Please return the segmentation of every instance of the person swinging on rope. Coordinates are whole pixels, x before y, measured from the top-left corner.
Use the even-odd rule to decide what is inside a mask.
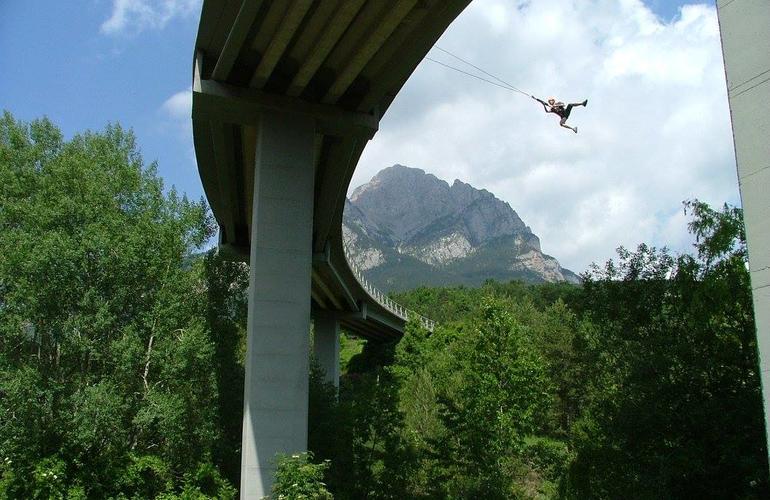
[[[561,117],[560,126],[571,130],[576,133],[578,132],[577,127],[572,127],[566,124],[566,122],[569,117],[573,107],[580,106],[587,106],[587,99],[580,103],[572,103],[565,106],[563,102],[557,102],[555,98],[551,97],[546,102],[533,96],[529,96],[542,104],[546,113],[553,113]]]

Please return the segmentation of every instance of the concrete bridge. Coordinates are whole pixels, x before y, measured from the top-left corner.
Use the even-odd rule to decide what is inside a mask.
[[[364,147],[377,131],[380,119],[430,47],[471,0],[204,0],[195,47],[193,70],[193,125],[195,149],[205,193],[220,228],[220,250],[250,262],[249,305],[241,479],[241,498],[260,498],[271,491],[274,454],[304,451],[307,445],[308,357],[311,314],[315,333],[314,350],[331,381],[338,382],[339,326],[375,342],[397,339],[402,335],[405,322],[413,315],[368,286],[345,257],[341,228],[345,197],[354,170]],[[418,318],[431,329],[429,320]]]
[[[770,428],[770,194],[770,98],[770,0],[716,0],[725,66],[728,99],[730,107],[740,192],[743,209],[749,258],[749,266],[755,317],[760,373],[764,405],[766,434]],[[770,452],[770,439],[767,447]]]

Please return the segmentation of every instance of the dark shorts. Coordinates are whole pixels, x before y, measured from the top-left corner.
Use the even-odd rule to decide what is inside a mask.
[[[572,104],[568,104],[566,108],[551,108],[552,111],[556,114],[560,116],[562,120],[567,120],[565,119],[569,118],[569,114],[572,113]]]

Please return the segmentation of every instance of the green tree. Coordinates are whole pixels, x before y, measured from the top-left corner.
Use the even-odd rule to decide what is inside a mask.
[[[447,468],[452,474],[446,478],[449,495],[457,497],[509,498],[515,494],[515,480],[525,436],[535,430],[537,418],[545,413],[551,394],[545,364],[526,336],[527,332],[511,315],[500,301],[486,298],[479,318],[474,318],[473,326],[457,337],[452,359],[446,366],[450,371],[446,373],[447,384],[442,395],[442,419],[448,431],[443,454],[451,460]]]
[[[767,465],[752,307],[741,211],[727,206],[718,212],[697,201],[685,204],[695,217],[689,227],[698,237],[697,256],[683,255],[673,258],[668,252],[641,245],[634,253],[620,248],[618,262],[610,261],[602,268],[596,267],[584,277],[585,301],[595,329],[584,331],[583,363],[588,367],[589,403],[575,430],[577,453],[567,494],[579,498],[768,498]]]
[[[148,497],[194,487],[211,496],[227,496],[226,485],[218,480],[196,484],[195,471],[208,461],[219,434],[215,416],[218,387],[214,372],[215,346],[205,318],[206,288],[200,262],[190,262],[188,256],[211,237],[214,225],[204,203],[181,198],[173,189],[165,191],[153,165],[144,165],[132,134],[113,124],[101,132],[86,132],[66,141],[59,130],[46,119],[21,124],[6,112],[0,122],[0,497],[45,498],[65,495],[101,498],[118,495]]]
[[[213,334],[215,372],[218,390],[215,408],[218,428],[222,431],[214,444],[213,459],[226,478],[233,484],[240,484],[240,453],[243,418],[244,374],[244,364],[246,345],[248,266],[242,263],[225,260],[218,252],[208,252],[203,259],[206,289],[206,316],[208,328]]]
[[[272,498],[276,500],[300,500],[304,499],[311,500],[329,500],[333,498],[323,481],[325,471],[329,466],[328,462],[317,464],[312,462],[313,457],[312,453],[302,453],[290,456],[279,454],[276,458],[276,464],[275,481],[272,488]]]
[[[405,489],[410,468],[411,459],[399,433],[403,426],[403,415],[398,406],[398,382],[389,368],[393,364],[395,346],[391,343],[387,344],[367,342],[362,352],[354,357],[348,365],[348,372],[342,377],[335,417],[334,444],[334,455],[330,457],[332,465],[328,475],[330,488],[337,499],[397,499],[407,497]]]

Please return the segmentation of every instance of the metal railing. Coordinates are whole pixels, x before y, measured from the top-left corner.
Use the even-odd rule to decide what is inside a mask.
[[[395,302],[371,284],[365,277],[363,273],[352,260],[350,251],[346,242],[344,242],[343,247],[348,264],[357,280],[370,296],[386,309],[399,317],[405,321],[415,318],[419,320],[424,328],[433,333],[435,326],[435,321],[425,317]]]

